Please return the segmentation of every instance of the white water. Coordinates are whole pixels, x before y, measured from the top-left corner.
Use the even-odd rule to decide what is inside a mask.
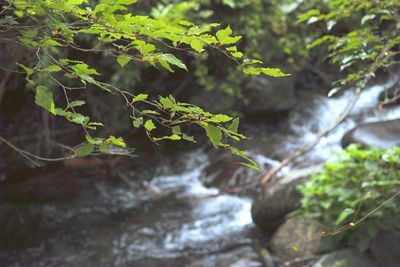
[[[49,228],[48,238],[39,236],[39,244],[5,255],[0,250],[0,261],[6,259],[18,266],[187,266],[217,266],[222,259],[229,259],[237,255],[241,260],[223,266],[262,266],[255,261],[243,259],[243,253],[250,255],[255,252],[249,244],[256,241],[248,234],[253,227],[250,214],[251,200],[247,197],[221,194],[219,188],[207,188],[202,182],[205,168],[212,163],[204,151],[198,150],[180,156],[184,171],[176,172],[173,167],[158,164],[159,174],[146,183],[147,192],[134,191],[122,182],[116,185],[105,182],[97,183],[90,194],[82,193],[82,197],[61,203],[47,203],[29,207],[44,214],[43,229]],[[264,146],[271,146],[270,142],[275,142],[274,146],[288,154],[314,138],[317,132],[331,123],[342,110],[349,100],[349,92],[335,98],[314,96],[300,104],[298,108],[291,113],[288,124],[292,128],[270,133],[258,133],[265,141]],[[376,107],[379,93],[383,90],[384,86],[374,86],[364,92],[350,116],[330,134],[322,139],[315,149],[301,161],[306,165],[327,159],[332,151],[340,150],[340,140],[344,134],[358,123],[389,119],[400,118],[400,107],[394,107],[380,111]],[[250,154],[261,166],[270,166],[279,163],[267,154],[258,153]],[[177,259],[174,264],[166,265],[164,261]],[[240,250],[231,250],[231,246],[239,246]],[[138,177],[128,177],[133,180]],[[187,262],[180,263],[181,259]]]

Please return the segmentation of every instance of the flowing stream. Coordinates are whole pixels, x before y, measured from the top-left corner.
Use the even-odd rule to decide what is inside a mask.
[[[143,267],[216,266],[247,267],[266,266],[259,248],[263,241],[260,234],[252,223],[250,214],[251,202],[250,197],[224,194],[217,188],[204,186],[205,168],[212,163],[208,154],[201,148],[194,151],[181,153],[172,161],[181,162],[181,169],[176,171],[171,164],[161,163],[155,168],[154,175],[141,184],[146,185],[146,191],[132,188],[122,181],[111,180],[106,178],[97,180],[70,198],[56,201],[33,201],[9,202],[1,200],[0,214],[7,216],[0,219],[2,227],[0,235],[0,266],[58,266],[87,266],[92,267],[110,266]],[[273,139],[273,149],[280,150],[272,157],[283,156],[311,140],[317,132],[332,122],[344,107],[349,98],[348,92],[339,97],[330,99],[319,95],[307,95],[287,119],[288,128],[259,133],[257,147],[249,150],[250,155],[266,168],[275,163],[277,158],[271,159],[268,150]],[[385,86],[374,86],[363,93],[357,105],[349,118],[327,137],[323,138],[314,151],[306,156],[298,166],[308,165],[328,159],[330,152],[340,150],[340,140],[344,133],[359,123],[387,119],[400,118],[400,108],[394,107],[379,112],[376,108],[379,93]],[[85,178],[75,172],[61,177],[69,181]],[[139,174],[128,175],[128,179],[135,180]]]

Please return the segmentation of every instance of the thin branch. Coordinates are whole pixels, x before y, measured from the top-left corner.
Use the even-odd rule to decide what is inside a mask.
[[[40,166],[38,163],[33,160],[33,159],[50,162],[61,161],[75,158],[76,156],[75,154],[63,157],[56,158],[52,158],[42,157],[31,153],[27,151],[21,149],[16,146],[7,140],[0,136],[0,140],[2,141],[17,152],[26,158],[34,163],[38,166]]]

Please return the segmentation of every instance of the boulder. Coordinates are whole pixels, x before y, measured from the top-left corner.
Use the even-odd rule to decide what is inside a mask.
[[[362,124],[353,129],[344,135],[342,139],[342,147],[346,147],[350,144],[355,143],[360,144],[366,146],[371,146],[384,149],[388,149],[392,147],[400,144],[400,119],[395,119],[397,120],[392,120],[377,122]]]
[[[315,267],[379,267],[373,261],[364,254],[360,254],[357,250],[353,249],[347,249],[343,250],[337,251],[324,255],[312,266]],[[390,266],[382,265],[388,267]],[[400,265],[395,265],[398,266]]]
[[[272,232],[281,223],[286,215],[297,208],[298,208],[301,195],[297,188],[298,185],[305,182],[311,175],[321,170],[324,165],[316,165],[308,168],[295,170],[289,173],[285,176],[271,183],[267,184],[266,188],[253,202],[251,211],[253,220],[259,227],[268,232]]]
[[[253,116],[269,114],[287,111],[293,108],[297,103],[294,85],[294,79],[290,77],[281,78],[277,78],[262,76],[257,76],[250,85],[245,89],[243,93],[246,98],[248,98],[248,102],[243,111],[247,115]]]
[[[370,246],[370,250],[381,266],[390,267],[396,267],[400,266],[400,231],[381,230],[379,231],[376,239],[372,242]]]
[[[292,217],[285,221],[271,237],[270,244],[271,251],[280,259],[285,262],[298,261],[307,258],[312,258],[320,252],[322,251],[322,240],[320,236],[323,231],[323,227],[321,223],[315,220],[306,219],[298,217]]]

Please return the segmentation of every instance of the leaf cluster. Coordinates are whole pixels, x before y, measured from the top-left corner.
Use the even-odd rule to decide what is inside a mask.
[[[34,64],[18,64],[26,74],[27,85],[35,92],[35,103],[53,115],[63,117],[68,121],[81,126],[86,136],[86,141],[73,150],[77,156],[85,156],[99,151],[106,153],[111,145],[124,149],[126,145],[122,138],[109,137],[94,137],[97,127],[106,127],[100,122],[96,122],[83,112],[86,104],[85,100],[72,98],[72,92],[76,90],[87,90],[100,89],[105,93],[119,96],[126,102],[134,128],[143,128],[153,142],[164,140],[178,140],[195,141],[194,137],[182,131],[181,125],[196,125],[202,127],[214,146],[228,148],[235,154],[245,159],[251,166],[256,168],[256,164],[244,155],[246,154],[230,145],[227,140],[240,141],[246,137],[237,132],[239,120],[222,114],[212,114],[194,105],[177,101],[171,95],[167,97],[159,96],[151,99],[146,91],[135,95],[131,89],[121,89],[111,84],[103,82],[101,72],[82,59],[57,57],[64,50],[75,50],[85,54],[107,54],[114,58],[116,63],[122,68],[132,61],[164,69],[172,73],[177,69],[188,71],[187,65],[177,56],[179,50],[194,55],[200,55],[208,49],[218,50],[240,68],[243,74],[252,75],[262,74],[279,77],[288,75],[278,69],[264,67],[262,61],[245,57],[237,46],[242,36],[235,35],[230,27],[222,27],[217,23],[204,23],[198,26],[182,17],[173,21],[137,14],[132,11],[137,0],[102,0],[94,4],[86,0],[56,0],[40,1],[10,0],[3,12],[5,16],[0,21],[0,31],[6,41],[16,43],[35,53],[38,61]],[[154,133],[160,126],[171,130],[170,135],[158,136]],[[66,104],[58,104],[54,96],[56,91],[61,91]],[[92,40],[93,48],[82,47],[81,40],[86,38]]]

